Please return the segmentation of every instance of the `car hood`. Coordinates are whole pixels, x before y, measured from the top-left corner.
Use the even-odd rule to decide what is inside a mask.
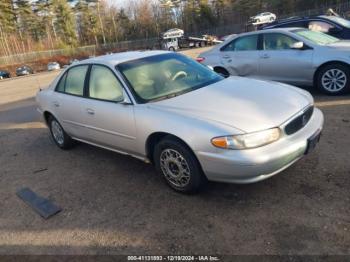
[[[298,88],[287,85],[269,81],[270,82],[237,77],[231,77],[200,89],[172,98],[156,102],[149,105],[160,110],[165,110],[204,120],[223,124],[248,133],[267,129],[279,126],[304,108],[313,103],[313,98],[309,93]]]

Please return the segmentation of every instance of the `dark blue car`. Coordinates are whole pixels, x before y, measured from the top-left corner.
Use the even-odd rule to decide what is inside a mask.
[[[9,72],[4,70],[0,70],[0,79],[6,78],[10,78],[11,76]]]
[[[336,16],[330,16],[322,15],[324,16],[306,17],[293,17],[288,19],[280,20],[262,27],[261,29],[283,28],[290,27],[298,27],[307,28],[311,30],[323,32],[341,39],[350,39],[350,21],[346,19]]]

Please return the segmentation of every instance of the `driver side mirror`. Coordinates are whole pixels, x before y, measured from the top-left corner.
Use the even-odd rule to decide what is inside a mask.
[[[293,49],[302,50],[304,47],[304,43],[300,41],[301,42],[296,42],[291,45],[290,48]]]

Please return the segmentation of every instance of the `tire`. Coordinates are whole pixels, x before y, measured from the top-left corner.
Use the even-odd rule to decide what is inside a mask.
[[[170,136],[167,136],[156,145],[153,154],[153,158],[157,172],[161,175],[168,185],[175,191],[189,194],[198,192],[205,184],[207,180],[198,161],[191,150],[182,142]]]
[[[74,145],[75,144],[73,139],[65,132],[61,125],[55,117],[51,116],[48,119],[48,125],[50,130],[51,136],[56,145],[60,148],[64,150],[66,150],[72,148]]]
[[[175,52],[175,48],[173,47],[169,47],[169,51]]]
[[[342,64],[338,63],[334,63],[325,66],[320,69],[317,75],[317,87],[324,93],[331,95],[340,95],[346,93],[350,91],[350,68]]]
[[[222,68],[218,67],[220,68],[214,68],[214,71],[218,74],[226,78],[228,78],[230,75],[228,71],[226,69]]]

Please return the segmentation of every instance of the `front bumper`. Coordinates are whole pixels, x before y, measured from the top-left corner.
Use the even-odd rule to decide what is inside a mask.
[[[257,182],[268,178],[279,173],[290,166],[298,160],[303,157],[307,148],[307,139],[318,131],[322,130],[324,119],[322,112],[316,107],[313,114],[307,125],[296,133],[289,136],[286,135],[279,140],[270,144],[256,149],[240,150],[229,150],[217,149],[216,153],[200,152],[195,152],[198,158],[204,172],[209,180],[213,181],[244,184]]]

